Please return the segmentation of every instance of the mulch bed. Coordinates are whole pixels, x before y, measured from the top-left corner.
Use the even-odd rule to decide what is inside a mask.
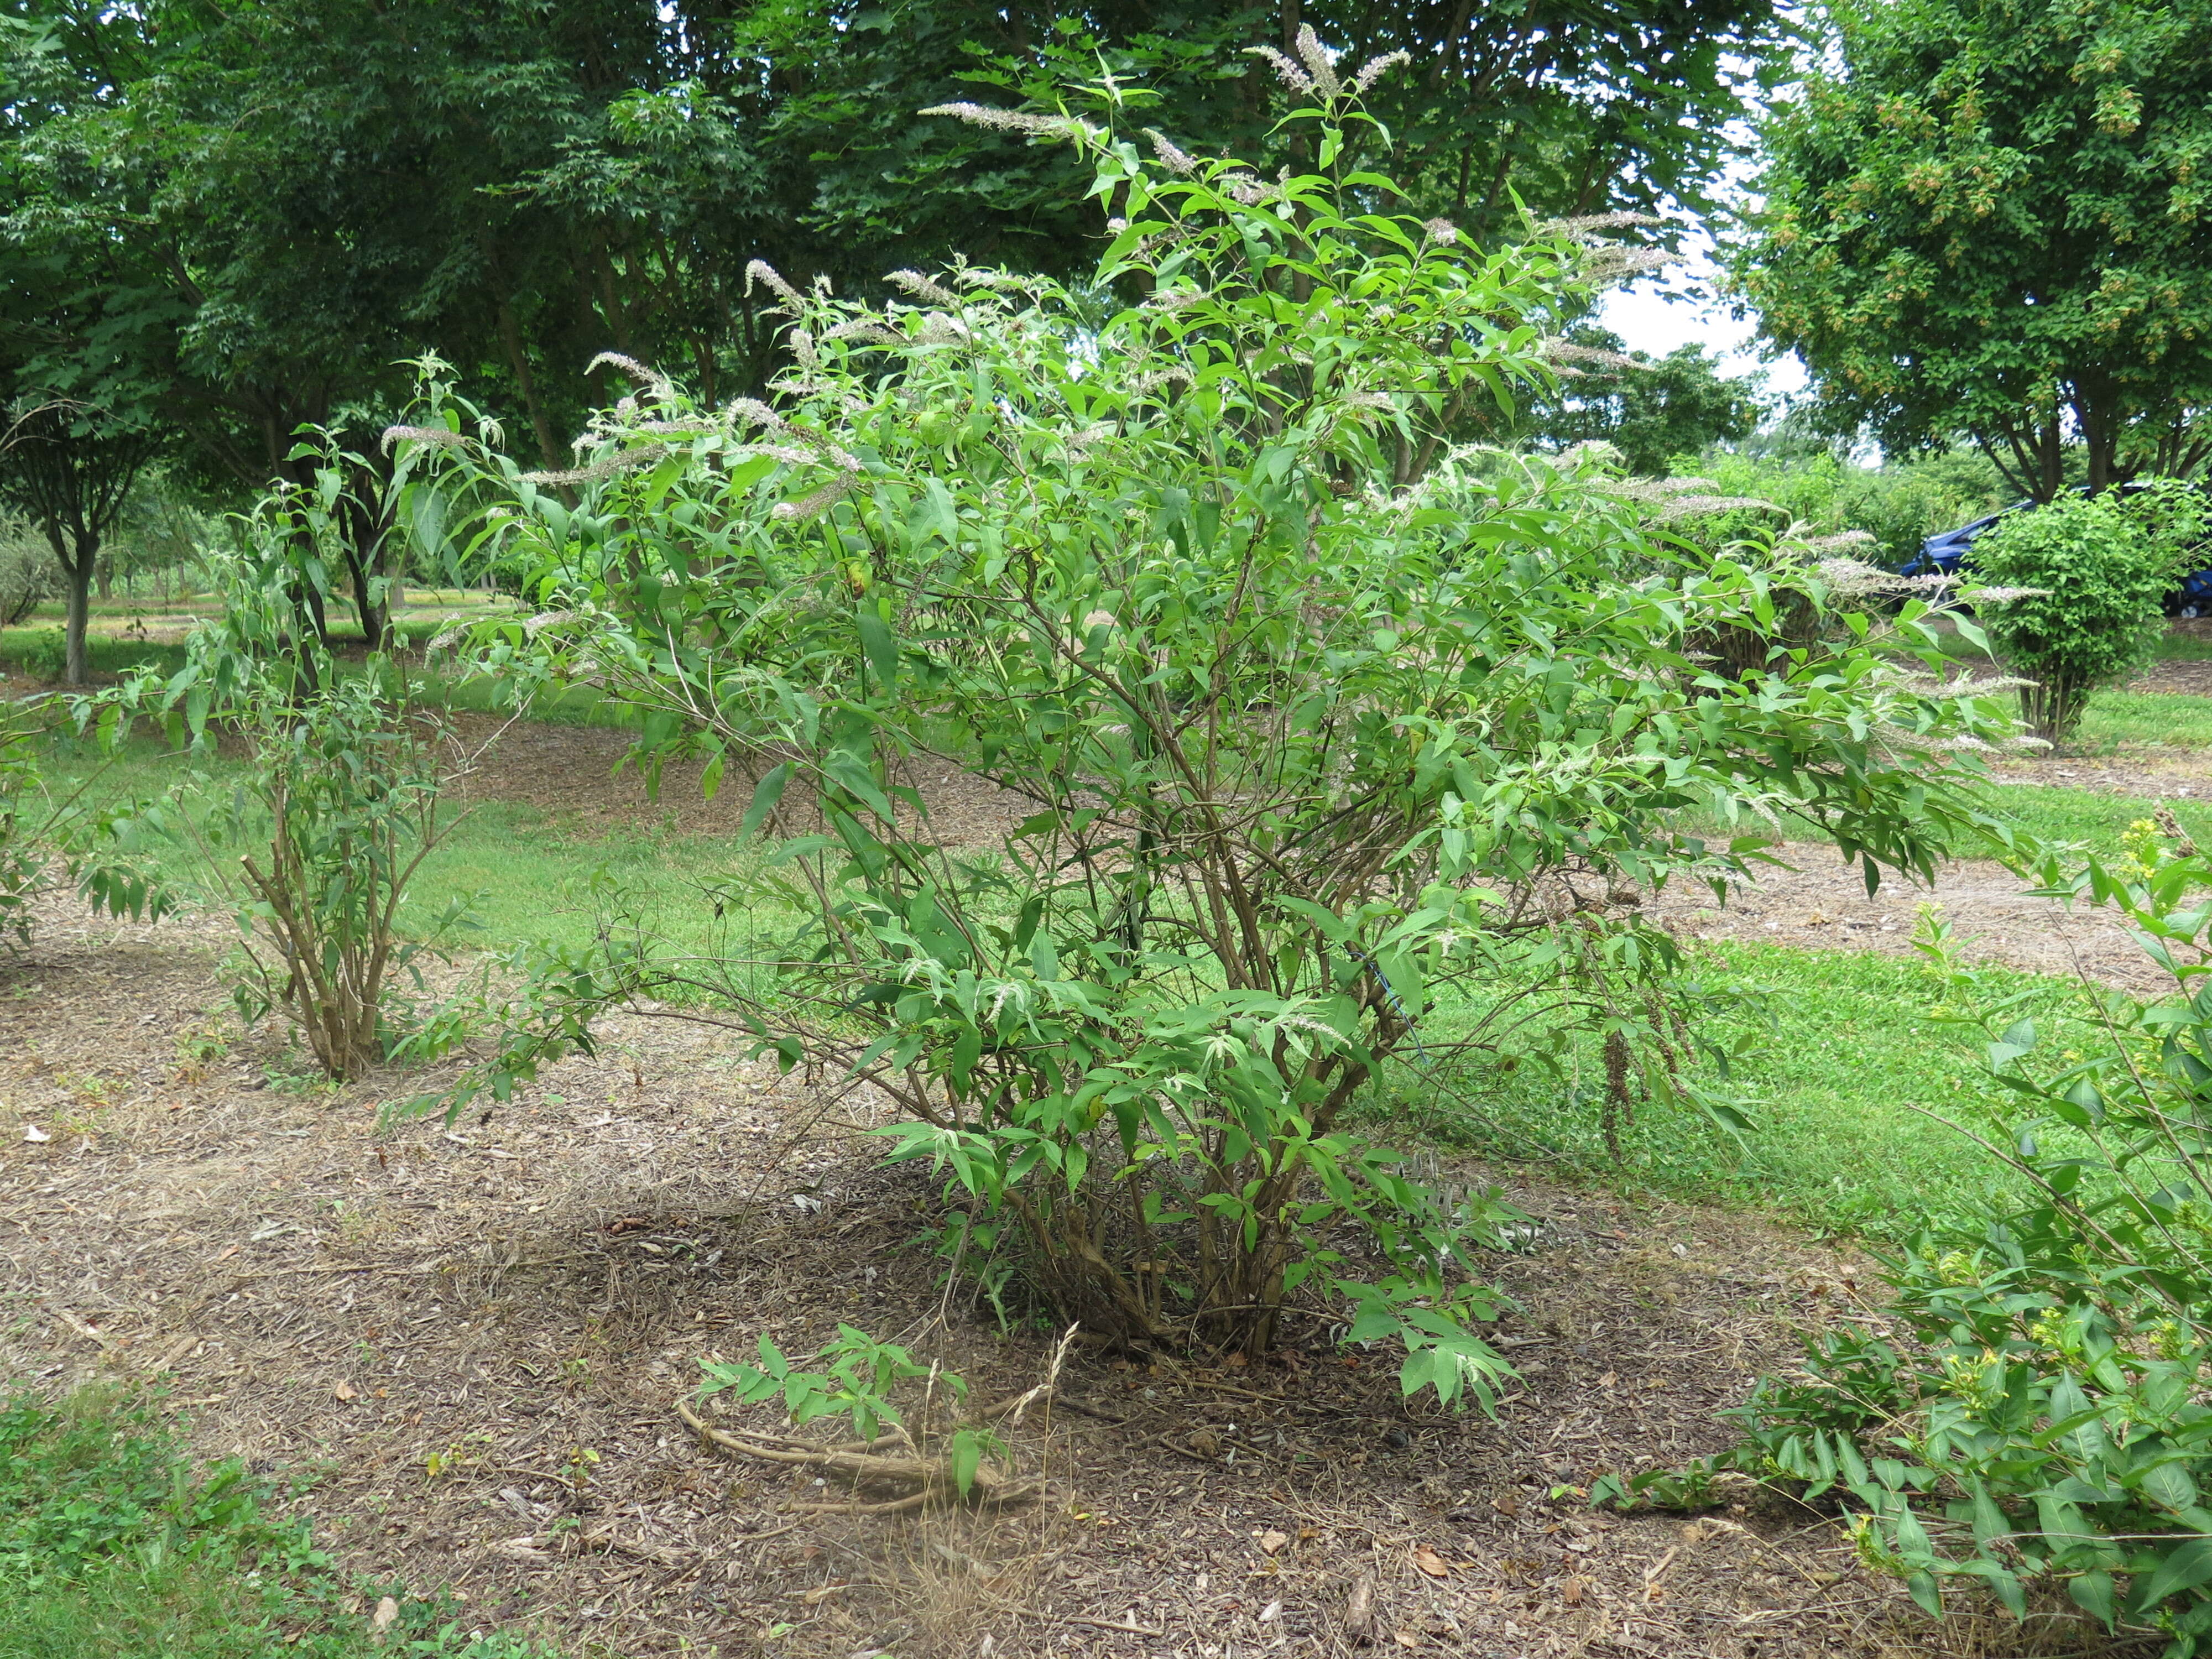
[[[52,1389],[105,1375],[162,1378],[205,1451],[319,1480],[296,1502],[350,1569],[456,1589],[484,1622],[545,1628],[578,1654],[1228,1656],[1352,1651],[1346,1607],[1364,1581],[1379,1648],[1486,1656],[1856,1656],[2071,1652],[2063,1632],[1973,1618],[1930,1625],[1892,1583],[1860,1569],[1835,1518],[1766,1493],[1705,1518],[1602,1516],[1554,1487],[1722,1449],[1731,1437],[1717,1414],[1794,1352],[1799,1328],[1869,1318],[1850,1260],[1756,1219],[1689,1206],[1644,1206],[1495,1170],[1446,1166],[1445,1179],[1498,1182],[1537,1224],[1526,1246],[1490,1265],[1522,1306],[1498,1330],[1522,1373],[1492,1420],[1402,1401],[1388,1355],[1340,1352],[1320,1327],[1277,1362],[1244,1368],[1190,1354],[1147,1364],[1078,1351],[1057,1377],[1060,1397],[1012,1432],[1021,1466],[1048,1480],[1045,1501],[1006,1510],[865,1518],[797,1507],[842,1498],[804,1472],[728,1461],[702,1448],[672,1415],[703,1354],[747,1355],[760,1334],[808,1352],[847,1321],[960,1369],[985,1398],[1047,1380],[1054,1334],[1031,1323],[1005,1330],[969,1291],[945,1285],[928,1243],[941,1211],[925,1175],[874,1164],[868,1102],[745,1063],[717,1034],[642,1012],[610,1023],[600,1054],[566,1061],[491,1119],[376,1129],[376,1102],[422,1083],[390,1075],[335,1092],[292,1079],[306,1067],[268,1035],[236,1040],[215,1060],[190,1057],[222,998],[210,965],[213,926],[112,927],[56,903],[33,953],[0,969],[0,1375]]]
[[[1783,945],[1802,949],[1910,955],[1920,905],[1935,903],[1954,928],[1968,960],[2092,982],[2146,996],[2170,992],[2173,979],[2149,960],[2113,911],[2032,896],[2021,879],[1993,861],[1969,860],[1945,866],[1929,886],[1887,876],[1875,895],[1868,895],[1859,866],[1842,863],[1833,846],[1799,843],[1769,849],[1782,863],[1760,868],[1755,881],[1731,884],[1726,903],[1717,902],[1711,889],[1679,882],[1645,905],[1646,916],[1686,941],[1720,940]]]

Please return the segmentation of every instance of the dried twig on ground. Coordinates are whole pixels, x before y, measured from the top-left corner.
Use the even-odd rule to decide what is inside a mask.
[[[883,1502],[824,1506],[854,1514],[890,1514],[960,1500],[995,1507],[1035,1500],[1044,1488],[1037,1477],[1010,1477],[985,1464],[975,1468],[964,1495],[961,1491],[949,1458],[881,1455],[843,1447],[811,1449],[777,1437],[732,1431],[710,1425],[680,1401],[675,1407],[677,1415],[702,1443],[738,1456],[791,1466],[848,1480],[855,1488],[890,1489],[896,1495]]]

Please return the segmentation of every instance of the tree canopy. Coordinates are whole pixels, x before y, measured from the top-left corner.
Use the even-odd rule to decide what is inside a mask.
[[[1695,205],[1727,152],[1722,130],[1742,106],[1740,62],[1778,28],[1771,0],[1548,0],[1509,8],[1106,0],[1086,6],[981,6],[966,0],[465,0],[438,6],[346,0],[151,0],[125,9],[77,0],[0,3],[0,284],[12,391],[82,392],[88,379],[126,375],[207,471],[245,488],[306,477],[293,447],[301,425],[337,428],[362,452],[410,381],[405,361],[433,349],[556,465],[587,411],[618,391],[584,366],[610,350],[682,373],[706,397],[757,390],[777,365],[750,264],[878,293],[886,270],[963,256],[1061,276],[1091,267],[1106,237],[1104,204],[1086,200],[1066,155],[1021,133],[920,118],[921,107],[974,98],[1010,105],[1108,70],[1107,114],[1125,132],[1152,126],[1199,153],[1235,147],[1273,166],[1298,161],[1277,124],[1298,97],[1259,57],[1315,28],[1344,70],[1402,51],[1418,64],[1372,87],[1416,212],[1447,215],[1480,236],[1537,216]],[[100,295],[68,325],[24,331],[25,290]]]
[[[1929,447],[1970,434],[2023,494],[2046,501],[2070,482],[2067,458],[2077,445],[2092,489],[2142,473],[2188,475],[2212,455],[2212,3],[2130,0],[1847,0],[1829,9],[1833,48],[1767,120],[1764,209],[1734,254],[1734,276],[1771,342],[1801,353],[1816,380],[1826,418],[1838,431],[1864,427],[1891,450]]]
[[[1662,357],[1629,349],[1619,336],[1590,322],[1570,327],[1565,337],[1562,368],[1571,372],[1556,390],[1532,399],[1520,428],[1525,434],[1561,447],[1597,440],[1613,445],[1631,473],[1656,476],[1667,471],[1674,458],[1699,453],[1717,441],[1745,439],[1756,428],[1763,407],[1755,388],[1723,377],[1702,346],[1686,343]]]

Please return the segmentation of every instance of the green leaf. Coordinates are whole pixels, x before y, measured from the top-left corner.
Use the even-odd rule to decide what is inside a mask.
[[[756,786],[751,801],[740,825],[740,838],[750,838],[775,811],[794,770],[790,763],[781,763],[763,774]]]
[[[857,613],[857,623],[864,653],[872,677],[877,697],[888,701],[895,696],[897,684],[898,651],[891,629],[872,605],[862,604]]]
[[[986,1449],[985,1437],[974,1428],[963,1428],[954,1432],[949,1450],[949,1464],[957,1490],[963,1498],[970,1494]]]
[[[861,801],[886,827],[896,822],[895,808],[881,790],[866,763],[847,750],[833,752],[823,763],[823,771],[829,781]]]
[[[2118,1615],[2114,1579],[2110,1572],[2097,1571],[2076,1575],[2067,1581],[2068,1593],[2075,1604],[2104,1624],[2109,1632],[2116,1630]]]
[[[2212,1581],[2212,1537],[2198,1536],[2189,1539],[2165,1553],[2154,1571],[2138,1578],[2128,1600],[2131,1608],[2138,1613],[2147,1613],[2173,1595]]]

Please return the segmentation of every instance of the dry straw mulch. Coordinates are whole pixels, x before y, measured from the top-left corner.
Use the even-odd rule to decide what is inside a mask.
[[[0,969],[0,1376],[53,1389],[99,1376],[161,1377],[206,1451],[318,1479],[296,1503],[350,1568],[458,1589],[483,1621],[542,1626],[580,1654],[1191,1656],[1406,1650],[1475,1656],[1844,1656],[2066,1652],[2067,1632],[1974,1619],[1933,1627],[1889,1583],[1859,1570],[1832,1516],[1760,1494],[1708,1517],[1607,1518],[1551,1492],[1612,1468],[1681,1460],[1727,1443],[1717,1413],[1793,1350],[1792,1328],[1869,1314],[1850,1262],[1756,1220],[1503,1178],[1540,1230],[1493,1267],[1522,1305],[1499,1333],[1523,1373],[1492,1421],[1402,1402],[1388,1356],[1339,1352],[1322,1328],[1264,1368],[1073,1353],[1054,1376],[1054,1334],[1029,1326],[1003,1334],[987,1308],[939,1279],[937,1197],[921,1173],[872,1165],[869,1102],[744,1064],[713,1035],[642,1012],[613,1023],[600,1055],[567,1062],[490,1121],[375,1133],[375,1100],[421,1081],[386,1076],[337,1094],[283,1080],[301,1066],[260,1037],[209,1062],[179,1057],[220,1002],[204,927],[111,928],[54,906],[37,951]],[[702,1353],[744,1354],[766,1333],[792,1352],[814,1348],[843,1321],[908,1344],[965,1372],[982,1401],[1054,1384],[1008,1432],[1035,1502],[859,1516],[831,1471],[719,1455],[676,1417]],[[708,1417],[754,1442],[788,1432],[768,1412]]]

